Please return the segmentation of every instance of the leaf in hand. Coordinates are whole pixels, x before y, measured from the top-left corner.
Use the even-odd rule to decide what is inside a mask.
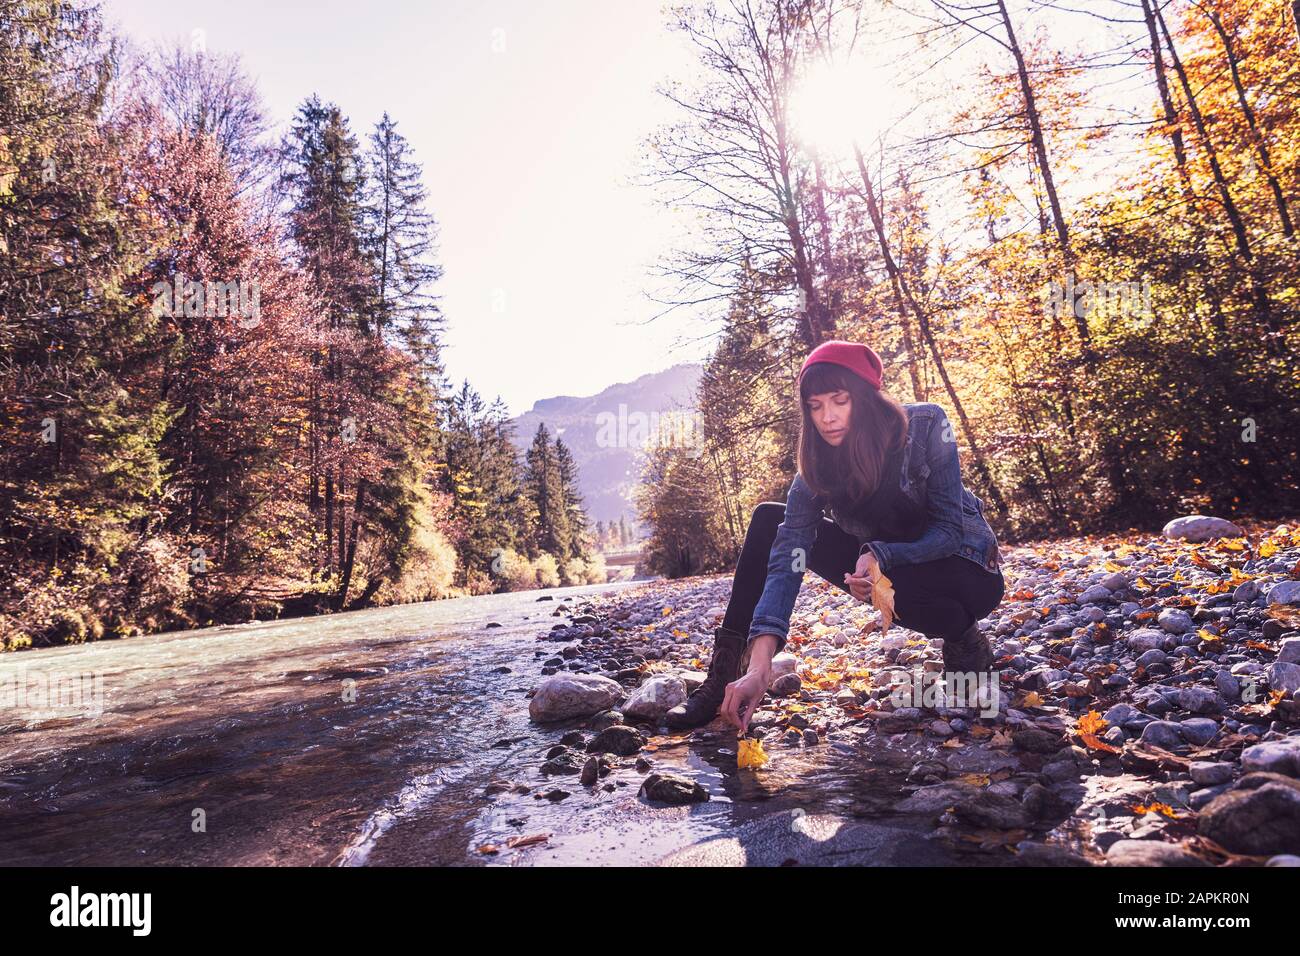
[[[881,637],[886,634],[894,618],[894,591],[891,580],[882,572],[878,574],[872,588],[871,602],[881,613]]]

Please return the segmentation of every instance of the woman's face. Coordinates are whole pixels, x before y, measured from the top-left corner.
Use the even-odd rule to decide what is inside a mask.
[[[849,392],[843,389],[810,396],[807,402],[808,411],[813,423],[822,439],[832,446],[839,446],[847,436],[851,418],[852,400]]]

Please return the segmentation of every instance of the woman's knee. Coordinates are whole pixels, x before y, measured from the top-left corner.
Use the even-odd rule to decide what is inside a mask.
[[[971,616],[964,606],[955,599],[933,594],[923,594],[895,589],[894,608],[898,623],[909,629],[931,636],[949,637],[962,633],[971,623]]]
[[[750,526],[754,527],[775,529],[784,519],[785,505],[780,502],[760,502],[752,511]]]

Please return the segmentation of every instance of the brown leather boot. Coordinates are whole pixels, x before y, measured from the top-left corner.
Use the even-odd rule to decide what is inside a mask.
[[[687,701],[669,710],[664,717],[668,726],[675,729],[687,729],[708,723],[716,717],[725,695],[725,686],[739,678],[739,664],[747,642],[745,637],[725,627],[719,627],[715,631],[713,654],[706,679]]]
[[[951,639],[945,638],[942,648],[942,654],[945,673],[958,672],[991,672],[994,656],[988,639],[975,622],[961,634]]]

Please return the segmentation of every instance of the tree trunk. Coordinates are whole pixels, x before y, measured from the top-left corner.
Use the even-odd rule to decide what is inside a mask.
[[[860,149],[855,143],[854,151],[860,174],[868,210],[896,300],[896,304],[905,327],[909,309],[915,317],[967,440],[974,465],[983,480],[996,508],[1003,517],[1008,516],[1008,508],[987,466],[985,458],[961,401],[947,373],[946,368],[930,327],[929,317],[912,294],[903,273],[893,256],[880,207]],[[913,375],[915,384],[915,363],[912,355]]]
[[[354,568],[360,528],[362,511],[364,504],[367,482],[363,479],[358,481],[351,525],[346,546],[346,553],[344,557],[342,541],[340,545],[340,551],[342,568],[340,581],[335,600],[335,606],[337,610],[343,609]]]
[[[1185,197],[1190,204],[1196,197],[1187,168],[1185,143],[1169,89],[1160,40],[1150,0],[1141,0],[1144,18],[1148,31],[1152,54],[1157,89],[1174,151],[1177,170],[1184,187]]]
[[[1035,96],[1030,80],[1026,63],[1004,0],[996,0],[1002,18],[1010,49],[1014,57],[1027,118],[1031,133],[1031,143],[1049,203],[1053,223],[1066,273],[1074,273],[1075,259],[1052,171]],[[1094,359],[1090,334],[1085,317],[1078,316],[1077,310],[1072,310],[1086,361],[1091,364]]]
[[[1294,233],[1294,229],[1287,202],[1273,168],[1269,152],[1240,76],[1239,61],[1232,44],[1231,38],[1224,27],[1221,18],[1211,10],[1205,10],[1206,14],[1216,31],[1223,45],[1235,91],[1244,117],[1248,125],[1262,169],[1269,183],[1283,228],[1284,234],[1289,237]]]
[[[1230,222],[1239,254],[1249,275],[1257,319],[1270,330],[1268,346],[1277,355],[1281,349],[1280,333],[1273,315],[1268,292],[1256,266],[1243,220],[1229,190],[1218,157],[1217,151],[1210,137],[1186,72],[1161,11],[1156,6],[1154,14],[1162,33],[1196,130],[1205,150],[1220,199]]]

